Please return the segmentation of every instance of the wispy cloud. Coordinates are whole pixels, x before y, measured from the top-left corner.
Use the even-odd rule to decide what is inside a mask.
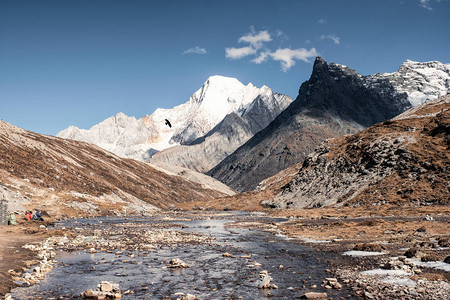
[[[261,64],[261,63],[266,61],[270,54],[271,54],[270,51],[265,51],[267,52],[261,52],[258,57],[257,57],[250,61],[256,64]]]
[[[226,55],[227,58],[232,59],[238,59],[242,58],[246,56],[252,55],[257,53],[257,50],[251,47],[233,48],[235,47],[231,48],[227,48],[225,49]]]
[[[331,34],[329,35],[321,35],[321,40],[329,39],[333,41],[335,44],[339,45],[340,43],[340,38],[335,35],[331,35]]]
[[[206,49],[198,46],[188,49],[182,53],[183,55],[186,54],[198,54],[202,55],[207,54],[207,53]]]
[[[324,19],[322,18],[318,20],[318,23],[321,24],[325,24],[328,22]]]
[[[263,45],[264,42],[268,42],[272,41],[272,40],[271,36],[267,30],[261,31],[258,33],[254,32],[254,31],[253,27],[251,32],[239,38],[238,42],[241,43],[241,42],[245,42],[249,43],[252,47],[256,49],[260,49]]]
[[[283,72],[287,72],[292,66],[294,66],[297,60],[301,60],[309,63],[309,58],[315,57],[319,55],[315,48],[311,48],[310,50],[304,49],[306,48],[294,49],[285,48],[283,49],[278,49],[274,52],[269,54],[275,61],[280,61]]]
[[[430,11],[433,10],[432,5],[431,7],[431,3],[434,1],[432,0],[419,0],[419,6]],[[441,2],[443,0],[434,0],[437,2]]]

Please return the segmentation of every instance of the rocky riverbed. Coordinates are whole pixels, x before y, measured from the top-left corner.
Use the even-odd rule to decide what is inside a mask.
[[[285,236],[278,236],[256,229],[248,229],[232,226],[228,227],[231,223],[243,221],[274,223],[286,220],[270,218],[259,214],[233,213],[222,213],[209,215],[183,214],[138,218],[104,218],[80,219],[58,223],[56,227],[67,232],[65,236],[48,238],[44,244],[48,252],[56,254],[55,268],[42,280],[33,275],[33,268],[19,279],[23,282],[23,286],[14,290],[11,297],[18,299],[33,298],[38,299],[79,297],[88,289],[94,290],[103,281],[119,284],[123,299],[181,299],[189,294],[200,299],[243,299],[294,298],[309,295],[324,295],[333,298],[350,295],[350,290],[342,285],[328,291],[323,282],[328,277],[329,261],[333,260],[332,256],[317,252],[311,248],[290,242]],[[35,281],[28,281],[32,275]],[[27,285],[39,281],[39,284]]]
[[[445,238],[437,239],[419,230],[409,242],[394,243],[404,237],[398,233],[386,243],[377,242],[371,243],[365,238],[351,239],[341,230],[343,237],[325,238],[308,239],[289,229],[294,224],[299,225],[298,220],[271,217],[258,213],[173,212],[149,217],[134,218],[128,217],[76,219],[57,223],[55,227],[62,235],[49,238],[42,243],[27,247],[38,252],[42,262],[16,278],[23,286],[13,291],[12,297],[16,299],[80,298],[91,293],[112,293],[102,291],[102,286],[115,286],[114,295],[127,299],[281,299],[322,297],[334,299],[345,298],[385,299],[389,298],[420,299],[447,299],[450,293],[448,264],[441,261],[448,249]],[[310,226],[318,230],[329,227],[335,220],[305,221],[301,228]],[[427,261],[434,252],[437,261]],[[388,218],[377,223],[389,222]],[[403,255],[413,248],[410,255]]]

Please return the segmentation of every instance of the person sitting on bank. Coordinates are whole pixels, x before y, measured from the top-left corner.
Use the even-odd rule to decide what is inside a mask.
[[[28,221],[32,220],[33,216],[32,218],[32,212],[30,211],[26,211],[25,214],[25,220]]]
[[[41,210],[36,210],[35,214],[33,216],[33,220],[44,221],[44,218],[43,220],[42,215],[40,211]]]

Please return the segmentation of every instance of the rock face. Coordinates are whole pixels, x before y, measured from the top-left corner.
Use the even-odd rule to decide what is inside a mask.
[[[193,94],[187,102],[170,109],[158,109],[150,115],[140,119],[129,117],[122,113],[109,118],[87,130],[80,129],[72,126],[58,133],[58,137],[72,139],[92,143],[97,145],[120,156],[140,160],[146,160],[159,151],[178,145],[186,145],[191,143],[207,134],[229,114],[233,113],[252,122],[252,129],[266,125],[283,109],[292,101],[289,97],[273,93],[268,87],[257,88],[250,83],[245,86],[236,79],[219,76],[211,76],[200,89]],[[262,100],[265,110],[260,112],[268,115],[260,115],[256,117],[257,121],[249,119],[255,113]],[[170,127],[165,124],[165,119],[169,120],[172,126]]]
[[[413,205],[450,204],[450,188],[448,184],[450,177],[450,94],[435,100],[429,101],[410,110],[391,120],[373,126],[357,134],[328,141],[307,157],[303,163],[298,165],[298,171],[273,199],[261,203],[270,207],[289,208],[307,208],[335,205],[339,206],[382,205],[388,203]]]
[[[298,96],[294,102],[263,130],[259,132],[243,145],[207,173],[213,177],[218,179],[239,191],[247,191],[255,189],[260,181],[280,171],[301,161],[326,139],[357,132],[373,124],[387,120],[410,108],[411,104],[406,93],[399,93],[393,84],[387,79],[378,79],[368,78],[359,74],[345,66],[332,63],[328,65],[322,58],[318,57],[315,61],[311,78],[301,85]]]
[[[260,93],[246,110],[239,113],[233,112],[227,115],[223,120],[204,136],[197,139],[191,142],[187,145],[181,145],[170,148],[155,154],[149,161],[154,164],[171,164],[188,168],[201,172],[206,172],[216,165],[248,140],[259,131],[263,129],[291,103],[291,99],[288,96],[275,94],[268,87],[263,87]]]
[[[76,215],[80,214],[93,215],[117,213],[121,214],[125,209],[127,213],[144,213],[158,208],[166,208],[179,202],[190,201],[201,199],[210,199],[226,195],[213,189],[207,189],[198,183],[154,169],[149,164],[129,159],[123,159],[92,144],[36,134],[22,129],[2,121],[0,125],[0,174],[1,186],[0,191],[6,190],[8,195],[14,193],[21,198],[23,207],[41,208],[55,215]]]

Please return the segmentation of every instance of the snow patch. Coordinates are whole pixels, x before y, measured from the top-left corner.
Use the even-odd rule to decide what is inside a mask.
[[[344,255],[356,257],[373,256],[381,255],[385,255],[387,253],[381,252],[374,252],[366,251],[350,250],[352,251],[347,251],[342,254]]]
[[[425,267],[429,268],[442,270],[448,272],[450,272],[450,264],[448,264],[442,261],[428,262],[423,262],[419,260],[415,259],[406,259],[411,262],[421,267]]]

